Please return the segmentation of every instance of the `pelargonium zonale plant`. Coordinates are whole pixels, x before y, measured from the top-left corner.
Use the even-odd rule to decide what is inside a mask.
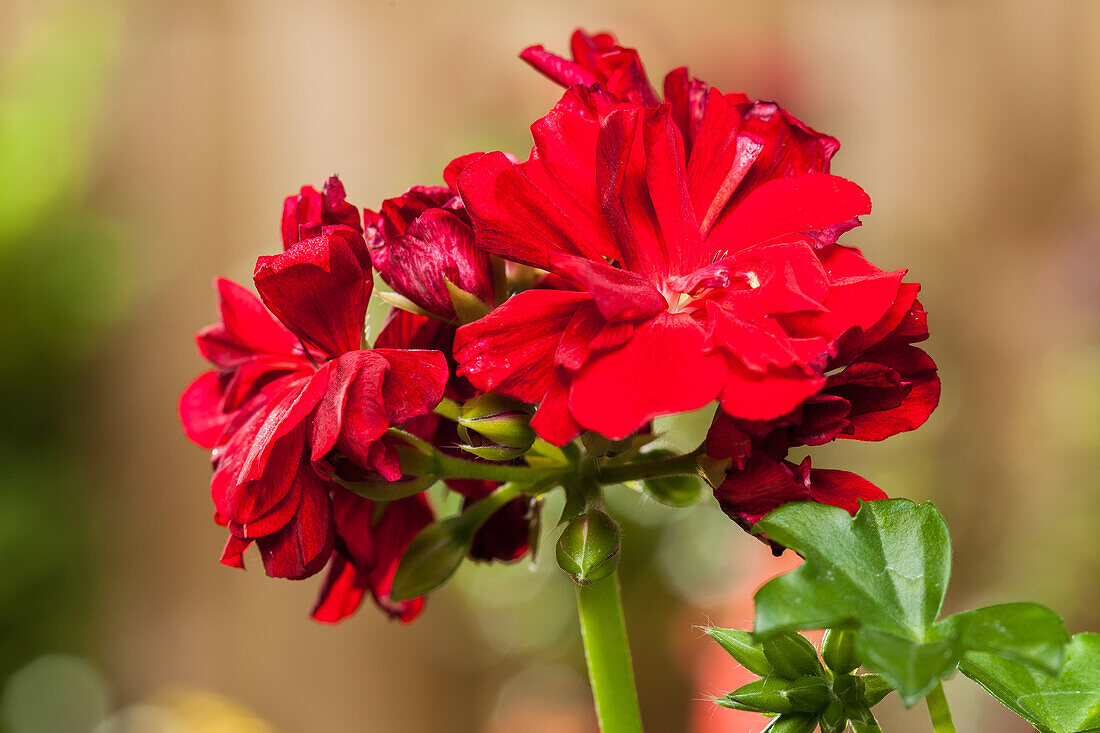
[[[706,481],[727,517],[780,553],[790,548],[806,562],[759,589],[754,629],[704,629],[759,680],[714,699],[719,706],[757,712],[771,732],[880,730],[870,708],[892,692],[908,707],[925,698],[935,731],[954,731],[940,679],[959,669],[1042,731],[1100,730],[1100,644],[1094,634],[1069,638],[1057,615],[1032,603],[1003,604],[938,619],[951,561],[946,527],[933,506],[895,499],[856,472],[789,460],[789,450],[841,440],[879,441],[924,425],[940,399],[936,364],[918,344],[929,337],[926,315],[906,271],[879,268],[849,241],[872,204],[862,187],[830,172],[839,143],[775,103],[712,87],[681,68],[668,72],[658,92],[635,52],[609,34],[574,33],[568,58],[533,45],[520,57],[563,90],[560,100],[532,125],[530,153],[472,152],[441,163],[441,180],[412,188],[367,210],[351,204],[337,177],[287,197],[282,209],[282,246],[255,263],[254,291],[224,279],[216,282],[220,320],[197,334],[199,352],[212,366],[184,391],[179,409],[187,437],[212,453],[215,520],[227,530],[221,562],[239,568],[252,544],[267,575],[296,580],[324,573],[312,617],[336,623],[369,603],[406,624],[425,612],[426,597],[447,581],[463,561],[512,562],[529,555],[545,495],[565,492],[554,556],[576,591],[588,672],[603,733],[642,730],[616,575],[622,534],[604,504],[605,486],[628,484],[667,504],[684,505],[683,482]],[[714,417],[704,443],[682,455],[659,449],[653,419],[708,408]],[[372,295],[391,304],[384,326],[370,344],[363,325]],[[427,492],[439,483],[462,497],[459,514],[440,517]],[[796,632],[827,628],[820,651]]]

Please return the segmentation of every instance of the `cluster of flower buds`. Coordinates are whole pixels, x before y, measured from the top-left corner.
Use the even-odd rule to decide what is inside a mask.
[[[821,659],[811,643],[798,633],[785,632],[757,642],[750,632],[733,629],[707,628],[707,633],[716,641],[742,666],[760,678],[714,700],[718,705],[733,709],[761,713],[774,719],[765,729],[769,733],[810,733],[819,727],[823,733],[843,733],[851,724],[856,731],[879,730],[870,709],[893,690],[878,674],[854,674],[859,664],[854,651],[854,634],[841,630],[829,630],[821,642]]]
[[[604,511],[600,485],[630,482],[660,502],[681,507],[699,499],[706,479],[726,514],[749,530],[768,511],[790,500],[820,501],[855,511],[859,500],[884,497],[878,488],[855,474],[786,461],[789,448],[840,439],[879,440],[923,424],[939,399],[935,364],[915,344],[929,335],[916,284],[876,267],[838,239],[871,210],[861,187],[828,171],[839,144],[772,103],[718,90],[676,68],[657,93],[635,52],[608,35],[576,32],[569,59],[532,46],[521,57],[565,90],[558,103],[532,125],[533,148],[525,160],[504,152],[464,154],[444,167],[442,185],[417,186],[369,211],[352,206],[335,176],[319,191],[307,186],[283,204],[282,252],[258,258],[254,279],[259,298],[238,285],[219,279],[220,322],[199,332],[198,349],[213,366],[186,390],[179,405],[187,436],[212,451],[215,518],[229,532],[222,562],[242,567],[244,550],[255,543],[268,575],[302,579],[329,567],[314,617],[333,622],[353,612],[368,594],[389,615],[408,621],[420,612],[425,594],[446,580],[464,559],[512,562],[532,552],[542,494],[561,486],[568,497],[555,556],[563,569],[582,585],[613,573],[621,542],[619,527]],[[718,406],[706,444],[682,457],[653,446],[653,419],[714,404]],[[365,313],[372,294],[394,306],[373,345],[364,338]],[[437,520],[434,486],[462,496],[461,513]]]

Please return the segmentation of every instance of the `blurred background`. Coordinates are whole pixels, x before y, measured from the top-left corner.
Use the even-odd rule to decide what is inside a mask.
[[[946,611],[1011,600],[1040,601],[1064,615],[1072,632],[1100,627],[1100,178],[1100,3],[1068,0],[696,2],[684,7],[634,0],[541,3],[210,0],[0,0],[0,648],[0,725],[6,733],[447,731],[561,733],[594,731],[570,585],[547,555],[535,566],[465,567],[411,627],[388,622],[370,606],[335,628],[307,618],[320,579],[288,583],[218,565],[224,532],[212,523],[207,456],[184,440],[176,419],[177,394],[204,366],[193,350],[192,334],[216,317],[211,279],[220,274],[248,284],[255,256],[276,250],[282,197],[339,172],[354,204],[372,207],[416,183],[438,183],[443,164],[468,150],[528,150],[528,128],[560,92],[515,57],[532,42],[565,53],[572,28],[609,29],[640,51],[654,80],[682,63],[719,88],[777,101],[844,144],[832,170],[861,184],[875,200],[875,213],[845,239],[886,269],[906,268],[921,283],[933,336],[925,347],[940,365],[944,399],[925,429],[878,444],[846,444],[815,450],[815,466],[855,469],[896,496],[935,500],[953,531],[956,563]],[[709,500],[685,511],[662,508],[625,491],[611,498],[624,523],[624,593],[644,714],[650,731],[758,732],[764,719],[715,709],[706,699],[741,684],[733,664],[694,625],[748,626],[754,588],[793,565],[742,533]],[[1029,731],[961,676],[946,686],[960,730]],[[891,698],[880,707],[885,731],[927,730],[923,706],[905,713]],[[702,436],[698,419],[668,426],[683,448]]]

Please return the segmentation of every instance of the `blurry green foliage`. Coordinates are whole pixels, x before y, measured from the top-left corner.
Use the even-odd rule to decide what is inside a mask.
[[[96,349],[102,326],[119,314],[129,291],[121,271],[121,239],[116,228],[91,209],[86,192],[94,126],[114,54],[117,24],[109,8],[94,4],[64,7],[38,19],[4,53],[0,79],[0,314],[0,381],[5,387],[0,393],[0,568],[0,681],[17,667],[46,652],[87,648],[94,555],[90,552],[97,508],[96,493],[81,469],[75,428],[82,396],[88,391],[87,366]]]

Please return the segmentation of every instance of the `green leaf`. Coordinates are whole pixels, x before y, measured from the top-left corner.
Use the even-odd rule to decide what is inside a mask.
[[[1100,633],[1081,633],[1074,636],[1067,647],[1065,661],[1058,676],[1051,676],[1017,662],[984,652],[969,652],[959,667],[962,673],[977,682],[1002,703],[1029,721],[1042,733],[1073,733],[1100,731]]]
[[[843,509],[811,502],[790,503],[770,513],[754,528],[805,557],[807,561],[799,568],[765,584],[756,594],[756,634],[765,636],[784,631],[814,628],[854,627],[861,625],[920,642],[929,635],[939,612],[950,572],[951,555],[947,526],[931,503],[917,505],[905,499],[865,502],[854,519]]]
[[[1058,616],[1037,604],[1007,604],[968,612],[937,622],[950,574],[951,551],[947,526],[934,506],[900,499],[864,502],[854,518],[842,509],[815,503],[791,503],[772,512],[754,528],[807,558],[801,567],[769,582],[756,593],[756,633],[760,638],[798,629],[859,629],[854,650],[867,669],[877,672],[895,689],[904,704],[910,707],[930,692],[944,675],[951,673],[966,653],[980,650],[1055,672],[1061,662],[1061,649],[1068,637]]]

